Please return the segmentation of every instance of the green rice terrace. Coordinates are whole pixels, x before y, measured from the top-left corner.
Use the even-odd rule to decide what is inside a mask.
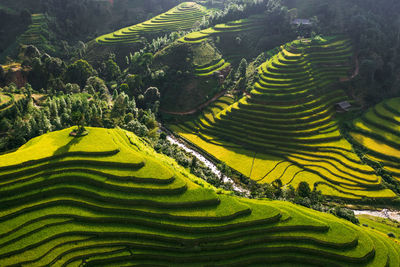
[[[25,98],[25,96],[21,94],[8,94],[0,93],[0,115],[3,115],[3,113],[9,110],[11,110],[15,103]]]
[[[215,46],[207,42],[194,45],[185,43],[175,42],[156,53],[153,67],[154,70],[164,69],[167,74],[170,69],[178,70],[183,73],[189,70],[191,74],[182,79],[177,79],[170,83],[164,83],[160,86],[161,100],[161,108],[164,113],[193,113],[201,107],[209,104],[208,102],[223,91],[220,85],[221,80],[220,75],[227,76],[232,67],[231,64],[225,61],[222,55]]]
[[[207,12],[206,8],[194,2],[184,2],[168,11],[142,23],[121,29],[115,32],[98,37],[96,41],[101,44],[107,44],[111,45],[118,44],[127,44],[139,42],[142,37],[159,35],[165,33],[182,30],[190,30],[195,24],[195,23],[202,20],[204,16],[207,16]]]
[[[230,65],[230,63],[225,61],[225,60],[221,58],[207,64],[198,66],[195,66],[195,70],[194,71],[196,76],[202,77],[209,76],[213,75],[215,72],[223,70],[229,67]]]
[[[247,32],[252,31],[263,30],[263,26],[262,21],[264,17],[263,15],[254,15],[246,19],[243,19],[229,22],[225,24],[218,24],[214,26],[207,29],[195,32],[190,33],[180,39],[179,42],[190,43],[194,44],[201,43],[214,36],[223,36],[224,34],[228,34],[233,33],[238,34],[242,32]]]
[[[385,171],[389,173],[394,178],[400,182],[400,102],[400,98],[393,98],[383,102],[370,109],[364,116],[354,121],[353,127],[350,132],[350,135],[354,143],[360,147],[366,149],[368,158],[379,163]]]
[[[5,108],[11,105],[13,102],[12,96],[5,94],[1,94],[0,92],[0,108]]]
[[[14,152],[0,156],[0,266],[7,266],[178,266],[205,266],[242,266],[252,264],[267,264],[272,266],[307,265],[338,266],[400,266],[400,245],[385,235],[327,214],[314,211],[287,202],[275,201],[253,200],[232,196],[228,193],[214,188],[189,173],[168,157],[158,154],[133,134],[119,129],[87,128],[89,132],[87,136],[76,138],[70,137],[71,128],[46,134],[33,139]]]
[[[32,14],[32,23],[24,33],[19,37],[19,41],[21,44],[25,44],[36,45],[41,46],[43,42],[46,42],[44,36],[49,35],[47,34],[45,29],[47,26],[47,22],[46,18],[44,14]]]
[[[259,67],[259,77],[249,95],[221,110],[215,109],[211,116],[203,116],[168,127],[176,133],[213,157],[224,162],[234,169],[261,183],[271,183],[279,179],[283,185],[292,185],[296,188],[301,181],[306,181],[327,196],[350,200],[359,200],[365,197],[387,199],[394,198],[396,194],[382,186],[382,178],[376,175],[374,169],[363,163],[353,150],[352,145],[341,136],[335,115],[335,104],[348,99],[340,84],[340,80],[351,76],[353,63],[352,43],[348,40],[336,37],[317,41],[298,40],[282,46],[279,52]]]

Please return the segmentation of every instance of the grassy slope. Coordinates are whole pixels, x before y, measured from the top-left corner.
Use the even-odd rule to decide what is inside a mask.
[[[387,238],[338,218],[284,202],[274,201],[258,201],[234,197],[212,187],[190,174],[171,159],[155,152],[133,134],[117,129],[88,128],[90,135],[76,139],[68,136],[70,129],[48,134],[32,140],[15,152],[0,156],[0,266],[15,264],[31,266],[55,265],[60,266],[77,266],[84,263],[90,266],[120,266],[136,264],[193,266],[214,265],[241,265],[269,263],[296,264],[386,266],[399,266],[399,246]]]
[[[260,182],[271,182],[280,178],[284,184],[291,184],[296,187],[298,183],[304,180],[317,187],[326,195],[351,199],[360,199],[364,197],[388,198],[395,197],[394,193],[381,187],[381,178],[375,175],[373,169],[363,164],[353,151],[351,145],[341,136],[334,117],[334,104],[347,98],[337,86],[331,87],[339,78],[348,75],[350,68],[351,45],[345,40],[331,38],[315,44],[301,43],[297,41],[282,47],[280,52],[262,65],[259,69],[259,78],[255,85],[250,98],[244,98],[216,114],[214,121],[201,120],[172,127],[177,133],[240,172]]]

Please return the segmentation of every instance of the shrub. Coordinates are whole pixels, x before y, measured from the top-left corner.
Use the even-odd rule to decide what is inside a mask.
[[[334,209],[330,210],[330,212],[338,217],[345,219],[355,224],[359,224],[359,220],[356,217],[354,213],[355,212],[351,210],[343,207],[335,207]]]
[[[95,70],[93,68],[87,61],[83,60],[77,60],[67,68],[66,75],[66,81],[72,83],[76,83],[80,85],[82,87],[84,87],[88,78],[96,74]]]
[[[304,181],[303,181],[299,183],[297,190],[297,194],[301,197],[306,198],[304,197],[309,197],[311,192],[311,191],[310,187],[308,183]]]
[[[396,238],[396,236],[391,232],[390,231],[387,235],[389,236],[387,237]]]

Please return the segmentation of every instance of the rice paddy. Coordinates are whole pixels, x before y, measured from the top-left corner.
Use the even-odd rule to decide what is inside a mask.
[[[140,265],[157,266],[198,266],[211,265],[215,266],[272,265],[373,266],[396,266],[400,264],[399,245],[388,238],[367,228],[358,226],[329,214],[317,212],[287,202],[252,200],[232,196],[227,192],[219,191],[189,173],[168,157],[158,154],[137,136],[119,129],[88,128],[89,134],[83,137],[75,138],[69,136],[70,128],[33,139],[16,151],[0,156],[0,266],[116,266]]]
[[[190,33],[185,36],[179,40],[180,42],[196,44],[201,43],[214,36],[220,36],[226,34],[253,31],[261,30],[263,27],[262,20],[263,16],[257,15],[253,15],[246,19],[237,20],[235,21],[229,22],[225,24],[218,24],[210,28],[203,30],[195,32]]]
[[[44,42],[44,38],[43,35],[46,35],[44,24],[45,26],[47,23],[46,18],[44,14],[32,14],[31,19],[32,17],[32,22],[29,26],[28,28],[18,39],[19,43],[27,45],[40,45]]]
[[[313,42],[299,40],[283,45],[278,53],[260,66],[258,71],[259,77],[250,94],[220,111],[214,113],[212,121],[202,118],[172,126],[172,129],[178,134],[236,170],[257,181],[270,183],[280,178],[284,185],[290,184],[296,187],[299,182],[306,181],[327,196],[358,200],[364,197],[389,199],[395,197],[394,192],[382,186],[382,178],[376,175],[374,169],[363,163],[354,152],[351,144],[342,137],[335,118],[335,104],[349,99],[340,87],[340,78],[351,76],[352,69],[352,46],[349,40],[335,37]],[[232,159],[239,154],[246,159],[240,160]]]
[[[195,24],[197,22],[202,20],[204,16],[207,16],[207,12],[206,8],[194,2],[184,2],[168,11],[153,18],[147,21],[128,27],[119,30],[99,37],[95,40],[99,43],[111,45],[120,44],[127,44],[140,42],[143,37],[153,36],[153,37],[161,34],[170,32],[191,29]]]
[[[396,179],[400,181],[400,108],[400,98],[394,98],[383,102],[370,109],[364,116],[354,121],[350,134],[354,142],[367,150],[367,156],[371,159],[381,164],[384,170],[391,174]]]

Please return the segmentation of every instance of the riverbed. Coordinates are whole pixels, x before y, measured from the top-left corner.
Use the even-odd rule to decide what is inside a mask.
[[[355,215],[369,215],[378,217],[385,218],[393,220],[400,222],[400,211],[393,211],[386,209],[382,209],[381,211],[363,210],[354,210]]]
[[[200,161],[204,163],[211,171],[219,177],[223,177],[222,178],[223,183],[232,185],[233,190],[238,192],[243,193],[247,196],[251,195],[250,194],[248,190],[241,187],[234,182],[231,178],[221,174],[221,173],[215,164],[202,155],[196,151],[192,149],[187,146],[182,142],[173,136],[168,134],[167,139],[169,142],[178,146],[188,153],[192,154],[194,156]]]

